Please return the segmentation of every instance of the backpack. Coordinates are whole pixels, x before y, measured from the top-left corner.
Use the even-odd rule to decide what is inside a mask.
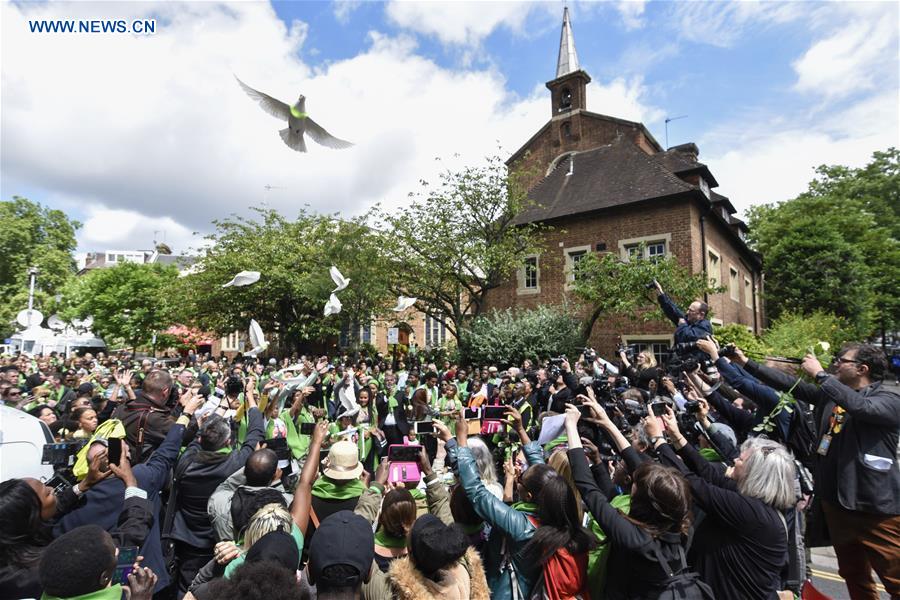
[[[807,403],[795,398],[796,406],[789,426],[786,444],[793,453],[796,459],[808,470],[813,470],[814,461],[818,442],[817,429],[815,417],[811,408]]]
[[[669,562],[663,556],[658,542],[653,545],[654,556],[667,575],[667,579],[657,586],[660,591],[659,600],[714,600],[715,597],[710,587],[700,579],[699,574],[688,569],[683,547],[679,546],[680,568],[676,571],[672,570]]]

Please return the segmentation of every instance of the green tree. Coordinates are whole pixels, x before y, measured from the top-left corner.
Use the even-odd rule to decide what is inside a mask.
[[[76,247],[75,231],[80,227],[80,223],[70,219],[61,211],[49,208],[15,195],[12,200],[0,202],[0,265],[0,295],[4,300],[0,308],[0,332],[7,335],[13,332],[15,315],[27,306],[29,283],[28,269],[35,265],[39,270],[35,292],[35,307],[46,311],[52,299],[75,273],[75,264],[72,254]]]
[[[126,344],[132,347],[149,346],[154,335],[172,324],[168,293],[171,285],[178,275],[178,269],[172,265],[125,263],[109,268],[95,269],[83,276],[71,279],[62,292],[61,315],[65,320],[81,319],[92,315],[94,322],[92,329],[110,345]]]
[[[575,274],[574,293],[588,308],[587,316],[582,320],[581,333],[582,342],[586,343],[598,318],[622,317],[633,320],[667,320],[662,311],[648,293],[648,284],[656,279],[671,298],[680,305],[684,306],[707,293],[721,293],[722,288],[710,286],[707,277],[702,273],[694,274],[671,258],[654,260],[640,259],[623,261],[615,253],[588,253],[578,263]]]
[[[382,312],[389,299],[385,270],[381,266],[379,248],[381,236],[366,227],[362,219],[340,220],[335,217],[314,215],[304,210],[293,221],[272,210],[257,210],[259,219],[236,217],[214,222],[218,231],[207,238],[213,243],[205,250],[193,273],[176,281],[172,294],[176,304],[175,315],[180,322],[223,335],[231,331],[247,329],[250,319],[256,319],[267,335],[274,334],[284,349],[295,349],[308,342],[321,344],[338,334],[343,323],[363,323]],[[330,265],[335,265],[352,283],[338,295],[344,307],[339,315],[325,318],[323,308],[334,285],[329,274]],[[260,281],[250,286],[222,288],[236,273],[246,270],[260,271]]]
[[[776,318],[787,312],[807,314],[824,309],[846,319],[849,327],[861,338],[871,335],[875,330],[890,331],[900,327],[900,299],[896,293],[896,283],[900,278],[900,242],[897,237],[900,230],[900,152],[892,148],[884,152],[876,152],[871,163],[860,170],[839,166],[821,166],[806,192],[793,199],[780,203],[755,206],[749,210],[750,242],[764,257],[767,276],[766,305],[769,316]]]
[[[467,322],[481,315],[487,293],[507,281],[526,255],[538,249],[542,226],[535,224],[516,225],[513,220],[529,203],[523,174],[509,174],[502,160],[497,156],[488,158],[486,166],[464,168],[460,171],[443,173],[436,189],[429,189],[429,182],[422,181],[423,192],[412,195],[412,204],[400,212],[372,211],[372,220],[384,233],[383,249],[389,262],[393,288],[399,294],[420,299],[418,307],[428,315],[443,323],[456,339]]]
[[[729,323],[729,324],[715,327],[715,337],[718,343],[723,346],[729,344],[733,344],[744,351],[747,355],[755,359],[760,359],[770,352],[766,345],[759,337],[748,331],[746,326],[738,323]]]
[[[460,346],[463,363],[470,364],[520,365],[526,358],[535,361],[561,355],[576,356],[578,347],[582,346],[579,320],[564,308],[543,305],[533,310],[514,310],[494,311],[476,318],[462,331]]]

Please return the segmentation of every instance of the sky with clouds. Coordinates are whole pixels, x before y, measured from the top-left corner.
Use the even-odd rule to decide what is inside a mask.
[[[511,154],[548,120],[551,106],[544,83],[554,77],[563,4],[556,2],[192,2],[188,3],[84,2],[3,2],[0,55],[0,194],[4,200],[18,194],[65,211],[85,225],[78,233],[81,250],[149,248],[155,238],[183,251],[196,246],[215,218],[247,213],[250,206],[269,206],[291,216],[305,206],[324,213],[359,214],[375,203],[401,208],[421,179],[434,180],[442,169],[478,163],[489,153]],[[804,190],[818,164],[864,165],[874,151],[900,145],[898,29],[900,3],[892,2],[587,2],[569,1],[580,64],[594,78],[588,89],[588,110],[641,122],[665,145],[665,118],[687,116],[669,123],[669,145],[697,142],[701,156],[740,212],[755,203],[785,200]],[[357,144],[338,152],[310,143],[309,153],[301,156],[284,146],[277,133],[284,125],[258,108],[239,88],[234,78],[287,102],[304,93],[309,114],[333,134]],[[152,19],[158,24],[154,36],[119,33],[32,33],[28,22],[41,20]]]

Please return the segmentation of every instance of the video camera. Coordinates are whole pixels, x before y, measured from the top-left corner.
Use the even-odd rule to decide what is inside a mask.
[[[627,345],[621,342],[617,347],[616,354],[624,354],[626,359],[631,363],[635,363],[635,359],[639,351],[636,345]]]

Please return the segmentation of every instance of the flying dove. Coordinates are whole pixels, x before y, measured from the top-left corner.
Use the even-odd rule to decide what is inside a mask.
[[[398,296],[397,302],[397,306],[393,308],[393,311],[398,312],[402,312],[407,309],[414,305],[418,298],[411,297],[407,297],[400,295],[402,296]]]
[[[307,152],[304,134],[308,135],[312,140],[321,145],[334,149],[342,149],[352,147],[352,143],[336,138],[310,118],[305,108],[306,97],[301,94],[295,104],[291,106],[255,89],[248,86],[235,76],[242,89],[252,98],[257,101],[266,112],[275,117],[287,121],[288,127],[278,132],[287,146],[299,152]]]
[[[332,294],[336,293],[343,290],[347,288],[350,282],[350,279],[344,277],[336,267],[332,266],[330,270],[330,274],[332,279],[337,287],[332,291]]]
[[[264,335],[260,326],[254,319],[251,319],[249,330],[249,336],[252,348],[252,350],[244,354],[247,356],[255,357],[261,352],[262,352],[268,347],[269,343],[265,341]]]
[[[236,286],[234,287],[246,286],[257,282],[260,278],[260,272],[252,271],[242,271],[236,275],[233,279],[222,286],[222,288]]]
[[[326,317],[334,314],[338,314],[341,310],[342,304],[333,292],[325,306],[324,310],[324,314]]]

